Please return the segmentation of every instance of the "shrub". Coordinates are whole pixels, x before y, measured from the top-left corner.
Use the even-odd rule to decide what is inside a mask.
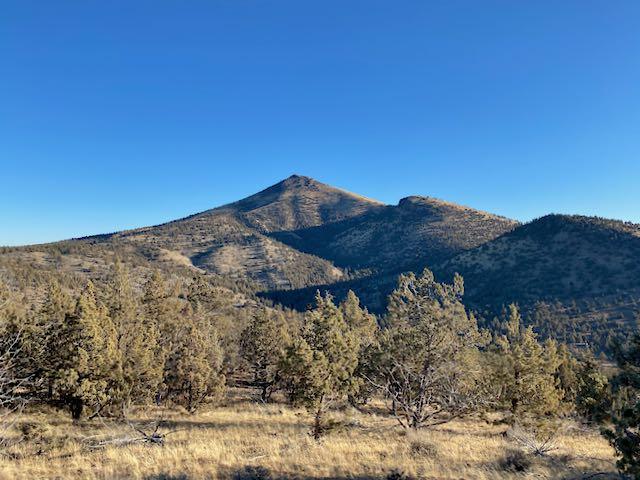
[[[267,468],[260,466],[246,466],[235,473],[232,478],[235,480],[271,480],[274,478],[271,473]]]
[[[394,469],[386,476],[386,480],[414,480],[414,477],[411,476],[407,474],[403,471],[402,470]]]
[[[506,454],[504,458],[500,460],[499,465],[500,469],[511,472],[524,472],[528,470],[531,466],[531,459],[526,453],[521,450],[509,450]]]
[[[426,457],[433,457],[437,456],[438,452],[437,446],[435,444],[425,441],[416,439],[410,442],[410,451],[413,456]]]

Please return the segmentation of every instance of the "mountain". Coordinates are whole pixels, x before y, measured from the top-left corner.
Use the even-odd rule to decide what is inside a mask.
[[[505,304],[516,302],[540,332],[575,343],[589,343],[606,350],[608,341],[623,335],[640,320],[640,225],[600,218],[572,215],[548,215],[521,226],[485,244],[459,254],[435,269],[443,277],[449,277],[456,271],[465,277],[466,292],[465,299],[476,309],[494,314]]]
[[[305,176],[293,175],[288,178],[258,193],[237,202],[205,212],[200,215],[216,214],[222,212],[231,212],[242,217],[247,224],[264,233],[296,230],[323,225],[358,216],[365,213],[382,209],[383,203],[327,185]]]
[[[258,290],[286,290],[346,281],[355,276],[422,268],[440,261],[494,238],[516,226],[516,222],[475,210],[424,197],[409,197],[392,206],[329,186],[308,177],[294,175],[268,188],[239,201],[160,225],[40,246],[32,247],[32,260],[39,264],[52,264],[53,257],[47,251],[56,252],[57,266],[82,271],[100,267],[99,257],[122,255],[169,269],[176,267],[203,271],[253,283]],[[81,260],[72,254],[82,249]]]
[[[322,183],[308,177],[295,175],[244,199],[161,225],[41,245],[0,249],[0,275],[26,287],[42,280],[43,276],[67,272],[80,284],[83,278],[103,278],[116,257],[128,263],[140,275],[157,268],[175,276],[190,276],[201,271],[232,290],[253,291],[289,306],[304,308],[311,300],[316,289],[327,290],[340,297],[352,288],[373,311],[383,312],[388,293],[394,288],[398,273],[431,268],[441,280],[449,280],[455,271],[464,275],[468,303],[488,319],[509,302],[518,302],[533,323],[549,325],[562,319],[564,331],[583,332],[585,322],[602,326],[629,325],[640,310],[640,226],[613,220],[578,216],[550,215],[523,225],[513,220],[429,197],[410,196],[391,206]]]
[[[593,217],[562,215],[548,215],[524,225],[502,236],[456,256],[442,265],[441,270],[450,274],[455,271],[463,275],[467,283],[467,298],[476,303],[499,305],[515,301],[526,304],[542,300],[569,300],[610,295],[626,290],[640,288],[640,226],[623,222]]]
[[[211,273],[254,283],[257,289],[297,288],[313,284],[332,282],[345,278],[345,272],[327,260],[299,251],[268,236],[268,232],[291,228],[303,228],[352,217],[381,207],[381,203],[325,185],[310,178],[295,175],[243,200],[161,225],[15,250],[21,257],[35,265],[52,267],[54,257],[58,266],[77,272],[90,273],[110,262],[103,257],[125,256],[137,262],[145,262],[168,269],[178,268]],[[74,253],[81,252],[81,261]]]

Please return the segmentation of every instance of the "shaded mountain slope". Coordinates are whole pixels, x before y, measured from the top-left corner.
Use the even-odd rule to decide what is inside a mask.
[[[477,210],[428,197],[411,196],[401,200],[397,206],[388,206],[339,222],[306,229],[275,234],[276,238],[298,249],[331,260],[340,266],[355,269],[367,268],[380,272],[414,270],[437,264],[463,251],[476,247],[505,233],[519,225],[515,221]]]
[[[525,304],[541,300],[565,300],[608,295],[625,290],[640,287],[640,226],[622,222],[592,217],[559,215],[548,215],[518,228],[498,238],[469,251],[461,253],[443,265],[438,271],[448,274],[458,272],[464,276],[467,287],[467,298],[477,304],[499,305],[515,301]]]

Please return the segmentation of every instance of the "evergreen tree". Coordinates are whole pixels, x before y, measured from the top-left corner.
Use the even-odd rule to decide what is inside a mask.
[[[172,351],[180,333],[181,311],[178,300],[171,297],[167,284],[160,272],[156,271],[149,278],[143,287],[142,308],[143,315],[151,325],[155,326],[157,333],[157,341],[154,355],[162,369],[161,381],[157,388],[156,403],[166,397],[168,388],[166,382],[167,358]]]
[[[354,388],[354,372],[357,366],[357,345],[349,331],[341,310],[335,305],[330,294],[323,297],[317,292],[316,297],[316,307],[306,315],[302,336],[296,339],[288,350],[284,363],[283,374],[292,402],[305,406],[310,411],[314,413],[315,418],[312,434],[319,439],[325,427],[324,418],[330,405],[345,398]]]
[[[481,387],[481,374],[479,366],[479,347],[488,341],[488,337],[479,331],[474,316],[467,313],[461,301],[464,290],[462,278],[456,275],[452,285],[437,283],[432,273],[427,269],[418,277],[412,273],[400,276],[397,289],[391,294],[387,316],[388,329],[383,333],[375,360],[377,375],[372,381],[392,400],[392,412],[404,427],[418,428],[443,423],[478,409],[484,400]]]
[[[376,317],[360,305],[360,300],[352,290],[349,290],[345,299],[340,305],[340,309],[347,324],[349,332],[357,346],[358,354],[358,364],[354,374],[354,379],[352,391],[349,395],[350,402],[354,405],[365,404],[371,397],[375,389],[367,379],[372,375],[372,366],[371,359],[374,348],[377,344],[377,339],[379,332],[379,327]]]
[[[368,310],[360,305],[360,301],[356,294],[351,290],[349,290],[345,299],[340,305],[340,309],[349,329],[354,335],[360,344],[361,347],[365,347],[374,342],[379,329],[375,315],[368,312]]]
[[[77,301],[74,313],[67,315],[57,344],[48,347],[56,350],[61,361],[55,374],[54,389],[60,401],[68,407],[74,420],[80,419],[86,406],[92,406],[97,412],[110,402],[112,392],[114,367],[117,367],[119,361],[116,343],[116,332],[104,306],[98,303],[94,286],[90,281]]]
[[[32,386],[32,378],[24,376],[24,363],[22,359],[21,340],[21,332],[15,328],[16,322],[14,307],[14,296],[0,279],[0,410],[4,413],[0,414],[0,435],[6,433],[15,421],[9,414],[20,409],[28,401],[25,391]]]
[[[598,363],[592,356],[588,356],[579,363],[577,376],[578,384],[575,400],[576,412],[589,421],[601,423],[608,417],[611,403],[608,378],[600,369]]]
[[[576,357],[570,352],[566,344],[562,343],[557,347],[557,360],[558,358],[556,373],[557,382],[563,393],[563,402],[567,405],[575,405],[576,399],[580,389],[580,363]]]
[[[640,333],[636,333],[625,347],[617,345],[615,349],[615,357],[620,370],[613,380],[614,406],[612,417],[613,428],[603,431],[619,456],[617,464],[620,471],[640,480]]]
[[[35,361],[46,386],[48,399],[53,399],[54,395],[53,387],[56,376],[61,367],[61,359],[57,348],[64,340],[61,336],[65,326],[65,319],[73,313],[74,303],[70,296],[64,292],[57,281],[52,280],[47,287],[43,304],[37,314],[37,318],[35,322],[39,327],[36,334],[38,338],[33,342],[38,344],[38,354]]]
[[[493,380],[500,389],[499,400],[510,410],[513,422],[528,415],[546,415],[558,413],[560,409],[563,393],[559,386],[559,382],[556,376],[559,363],[555,342],[549,342],[544,346],[539,343],[532,327],[525,328],[522,324],[522,320],[518,309],[513,303],[509,308],[508,317],[506,323],[506,335],[501,336],[497,341],[496,370],[496,375]]]
[[[167,286],[160,272],[156,270],[146,282],[143,289],[143,296],[142,300],[145,316],[158,325],[164,324],[169,313]]]
[[[161,381],[164,364],[162,356],[157,355],[159,330],[156,320],[145,315],[133,290],[128,270],[124,264],[117,259],[112,268],[111,275],[107,288],[107,302],[110,316],[116,332],[116,344],[121,362],[118,371],[120,375],[117,395],[120,406],[125,408],[133,402],[143,403],[154,397]]]
[[[280,368],[289,339],[283,315],[278,311],[272,309],[262,308],[255,312],[250,324],[244,331],[241,337],[241,354],[251,369],[255,386],[261,389],[261,401],[267,401],[280,378]]]
[[[176,404],[184,406],[189,412],[193,412],[210,396],[219,396],[223,390],[225,380],[222,371],[223,352],[214,329],[207,325],[200,312],[187,305],[183,310],[178,322],[174,324],[171,340],[167,343],[168,349],[164,372],[164,383],[166,390],[166,396]]]

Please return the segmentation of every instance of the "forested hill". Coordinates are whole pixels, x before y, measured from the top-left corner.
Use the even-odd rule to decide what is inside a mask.
[[[502,236],[456,256],[447,262],[442,268],[450,273],[459,272],[467,281],[467,298],[478,304],[484,303],[498,305],[515,301],[529,303],[541,300],[566,300],[615,294],[622,291],[640,287],[640,226],[622,222],[592,217],[560,215],[548,215],[518,228]]]

